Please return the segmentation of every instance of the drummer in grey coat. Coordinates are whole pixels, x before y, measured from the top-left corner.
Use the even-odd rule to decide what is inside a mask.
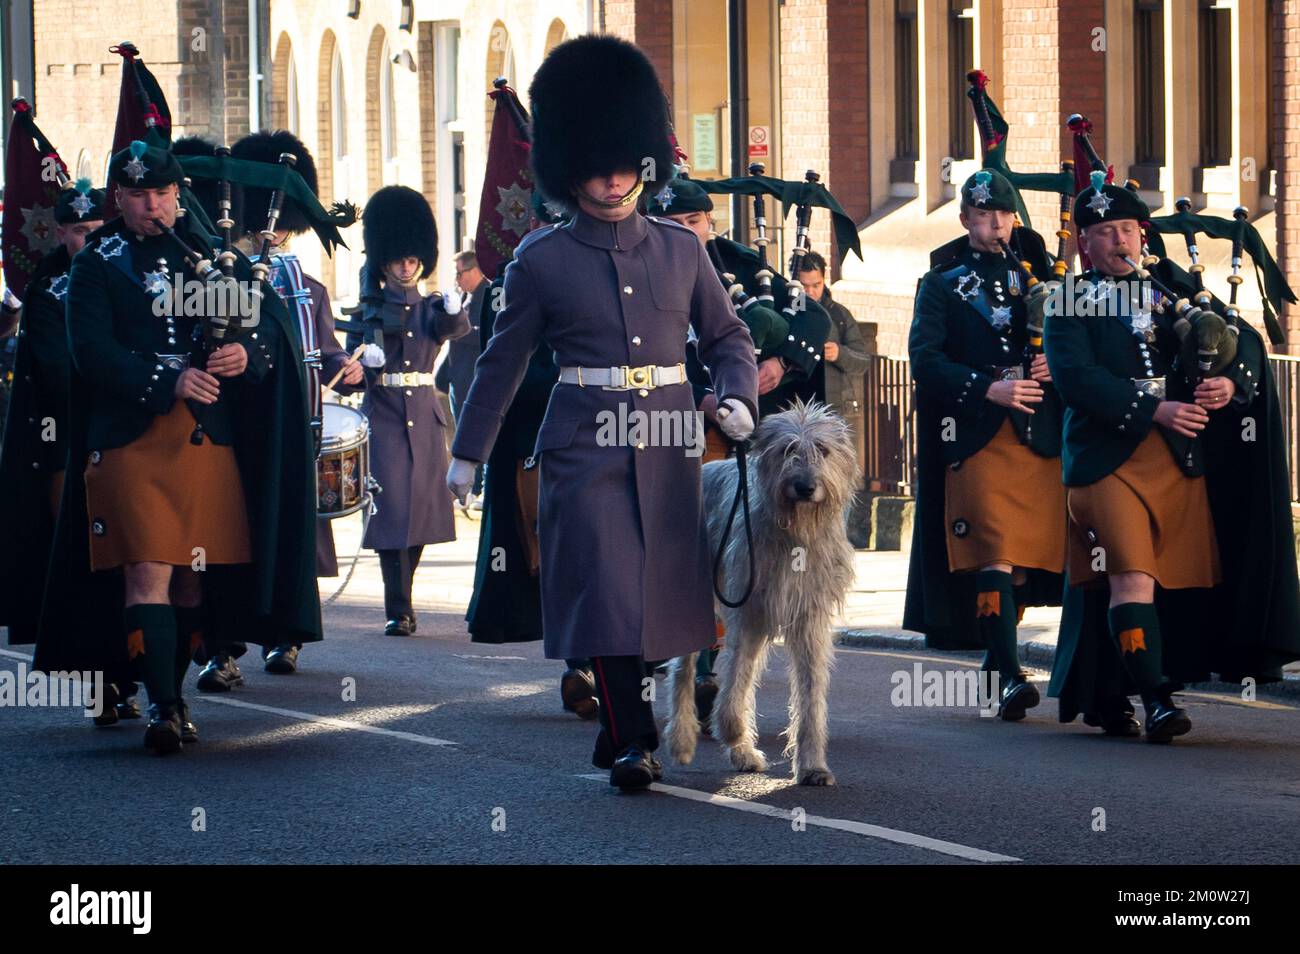
[[[410,591],[424,545],[455,540],[452,500],[445,487],[447,469],[446,434],[447,423],[434,386],[433,366],[444,342],[469,332],[468,316],[455,303],[450,310],[440,294],[421,295],[416,284],[433,273],[437,255],[436,227],[429,204],[419,192],[400,185],[379,189],[367,204],[362,218],[366,260],[362,270],[362,288],[382,286],[377,297],[365,296],[367,319],[382,329],[383,367],[366,366],[367,393],[361,409],[370,419],[370,472],[381,487],[362,544],[378,551],[385,590],[386,635],[409,635],[417,629]],[[362,340],[355,332],[349,335],[347,349],[352,352]]]
[[[732,307],[700,242],[690,230],[664,219],[643,216],[636,210],[637,195],[655,185],[639,177],[646,157],[665,181],[673,173],[664,99],[650,64],[634,46],[606,35],[588,35],[557,46],[537,72],[529,94],[534,108],[532,161],[535,180],[549,199],[578,207],[571,221],[528,234],[505,271],[504,306],[477,370],[456,432],[449,485],[458,498],[468,492],[474,464],[486,460],[534,349],[543,341],[553,349],[560,370],[534,450],[540,467],[540,575],[545,653],[550,658],[593,657],[602,727],[592,763],[612,770],[611,785],[642,788],[661,770],[651,755],[658,742],[650,703],[643,698],[646,663],[703,649],[714,634],[711,568],[701,490],[703,431],[684,370],[688,326],[695,329],[700,357],[709,366],[732,439],[746,438],[757,415],[757,373],[750,334]],[[672,412],[658,420],[684,422],[674,447],[655,426],[636,434],[633,412]]]

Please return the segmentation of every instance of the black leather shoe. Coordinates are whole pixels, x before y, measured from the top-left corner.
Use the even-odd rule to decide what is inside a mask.
[[[149,720],[144,737],[144,744],[146,748],[163,755],[180,751],[182,744],[181,723],[176,705],[163,706],[153,705],[149,706]]]
[[[654,780],[654,769],[652,757],[635,744],[624,749],[614,762],[611,769],[610,784],[624,791],[646,789]]]
[[[292,645],[276,646],[266,657],[264,668],[266,672],[274,674],[290,674],[295,673],[299,651],[297,646]]]
[[[418,628],[417,620],[415,614],[412,612],[405,617],[409,626],[410,632],[412,634],[416,633]]]
[[[695,701],[698,720],[702,726],[708,722],[717,695],[719,691],[719,686],[713,672],[703,677],[697,677],[695,687]]]
[[[116,704],[115,708],[119,719],[133,720],[142,718],[142,711],[138,701],[133,695]]]
[[[106,727],[116,725],[121,717],[118,708],[120,698],[119,691],[116,685],[112,683],[105,683],[103,690],[102,708],[101,713],[92,717],[92,723],[97,727]]]
[[[199,692],[214,693],[226,692],[244,684],[244,678],[233,658],[227,653],[221,652],[211,658],[198,677],[196,685]]]
[[[595,719],[599,711],[599,702],[595,694],[595,684],[593,674],[587,669],[568,669],[562,676],[560,685],[563,710],[577,714],[583,720]]]
[[[1101,728],[1104,734],[1111,737],[1136,737],[1141,735],[1142,727],[1130,711],[1124,710],[1112,710],[1114,711],[1085,713],[1083,720],[1086,725]]]
[[[409,617],[400,617],[393,619],[389,619],[386,624],[384,631],[384,635],[393,636],[407,636],[411,635],[413,631]]]
[[[1016,674],[1002,691],[999,715],[1004,721],[1018,721],[1024,719],[1027,709],[1037,706],[1040,702],[1040,695],[1032,683],[1022,674]]]
[[[1190,732],[1191,722],[1185,711],[1172,703],[1172,699],[1167,697],[1152,705],[1147,707],[1145,730],[1146,741],[1154,743],[1169,743],[1176,737]]]
[[[189,709],[186,703],[182,701],[178,703],[177,709],[180,727],[180,735],[183,745],[195,744],[199,742],[199,737],[197,727],[189,718]]]

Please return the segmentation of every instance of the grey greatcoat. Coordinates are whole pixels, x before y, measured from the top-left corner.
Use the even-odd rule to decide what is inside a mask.
[[[415,287],[403,289],[390,282],[384,288],[383,308],[385,368],[366,369],[367,391],[362,407],[370,422],[370,467],[383,492],[376,496],[377,512],[371,517],[362,545],[375,550],[396,549],[455,540],[452,499],[446,485],[447,459],[444,414],[433,385],[384,386],[380,372],[430,374],[443,342],[467,333],[470,324],[464,310],[449,316],[438,293],[423,298]],[[350,353],[360,342],[360,336],[351,332],[346,345]]]
[[[657,446],[647,435],[643,449],[622,442],[604,447],[596,441],[602,413],[674,411],[687,416],[695,411],[690,384],[665,385],[642,393],[560,383],[553,390],[535,448],[541,466],[539,531],[544,645],[550,659],[629,654],[658,661],[708,646],[714,632],[711,566],[701,492],[700,459],[680,446]],[[618,223],[603,222],[580,212],[567,223],[534,231],[522,241],[505,273],[504,302],[493,336],[479,361],[453,444],[454,457],[485,462],[535,348],[544,340],[562,367],[673,366],[684,361],[688,326],[696,330],[700,359],[708,366],[720,401],[733,396],[747,405],[757,420],[757,373],[749,330],[735,313],[698,238],[676,223],[636,214]]]

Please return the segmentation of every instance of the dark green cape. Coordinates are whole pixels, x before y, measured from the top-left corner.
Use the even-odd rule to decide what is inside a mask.
[[[267,287],[261,307],[262,328],[273,329],[274,371],[257,384],[241,378],[229,380],[222,387],[235,403],[234,448],[247,504],[252,563],[241,566],[211,566],[203,576],[207,629],[239,633],[244,640],[270,645],[321,640],[322,629],[315,566],[314,450],[307,415],[302,355],[295,328],[281,299]],[[46,671],[113,668],[125,653],[125,638],[120,639],[123,596],[121,571],[90,573],[83,467],[75,462],[67,470],[36,649],[35,667]],[[86,409],[91,392],[73,366],[69,420],[69,462],[87,460]],[[236,277],[247,280],[251,274],[248,259],[238,256]],[[191,229],[186,238],[209,245],[208,238]]]
[[[48,297],[44,291],[50,278],[67,271],[71,261],[63,247],[42,258],[27,285],[25,311],[18,331],[13,380],[3,443],[0,447],[0,521],[0,616],[0,624],[7,625],[9,644],[35,643],[54,525],[46,500],[45,481],[54,465],[41,441],[42,415],[49,411],[38,406],[37,363],[27,331],[38,295]],[[63,428],[66,422],[60,413],[55,426]]]
[[[517,527],[516,473],[520,462],[531,456],[558,372],[551,349],[542,343],[533,354],[519,388],[507,412],[486,466],[483,505],[473,594],[465,616],[473,643],[494,643],[541,641],[543,637],[539,579],[528,574],[526,557]],[[497,317],[491,306],[504,282],[500,277],[494,281],[480,323],[481,346],[486,349]],[[493,569],[493,553],[503,553],[504,569]]]

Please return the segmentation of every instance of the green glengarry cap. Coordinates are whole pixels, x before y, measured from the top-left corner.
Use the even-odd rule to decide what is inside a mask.
[[[82,222],[104,220],[105,190],[91,188],[90,179],[82,178],[60,192],[54,210],[55,222],[60,225],[67,225]]]
[[[961,199],[968,207],[994,211],[1015,212],[1017,208],[1015,190],[1005,176],[995,170],[981,169],[969,177],[961,188]]]
[[[690,179],[678,177],[670,180],[647,201],[647,214],[665,216],[698,212],[708,212],[714,209],[713,201],[700,185]]]
[[[1091,173],[1091,186],[1078,194],[1075,200],[1073,213],[1076,226],[1081,229],[1105,222],[1123,219],[1135,219],[1141,222],[1150,219],[1150,210],[1136,192],[1127,188],[1105,183],[1105,172],[1095,171]]]
[[[109,180],[122,187],[149,189],[180,183],[185,176],[181,165],[169,150],[149,145],[142,141],[136,140],[112,157],[109,167]]]

